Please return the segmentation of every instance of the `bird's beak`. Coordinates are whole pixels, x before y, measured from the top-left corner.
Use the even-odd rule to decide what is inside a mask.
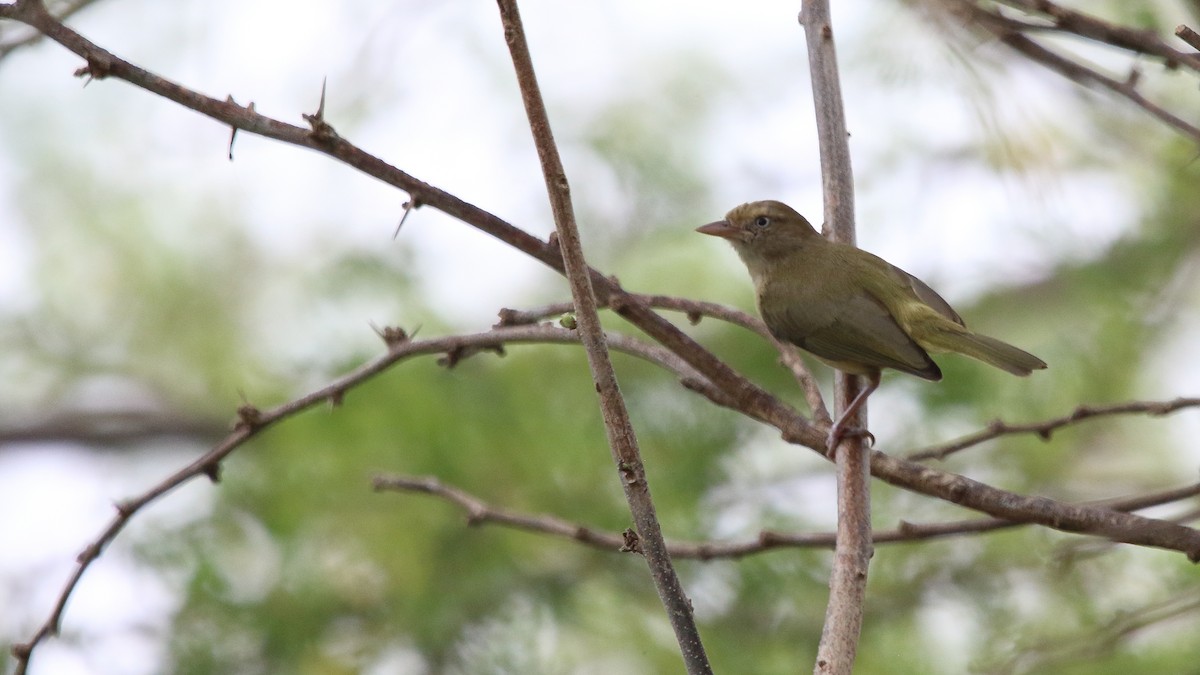
[[[707,224],[696,229],[696,231],[704,234],[723,238],[731,240],[740,239],[742,234],[740,229],[733,226],[726,221],[722,220]]]

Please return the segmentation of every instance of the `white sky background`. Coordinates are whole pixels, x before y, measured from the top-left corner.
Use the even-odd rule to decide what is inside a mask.
[[[494,3],[433,1],[304,3],[265,0],[207,1],[104,0],[71,21],[86,37],[132,62],[210,96],[254,103],[259,112],[295,124],[316,107],[322,79],[328,77],[327,120],[360,148],[544,237],[552,228],[535,156],[509,65]],[[113,79],[82,86],[71,74],[81,61],[56,45],[45,43],[0,62],[0,307],[13,312],[34,298],[26,230],[70,224],[24,222],[15,188],[24,180],[23,158],[51,144],[72,147],[81,170],[135,191],[147,189],[205,196],[156,205],[169,232],[177,209],[191,209],[189,224],[206,208],[237,209],[257,243],[284,259],[320,255],[330,240],[370,249],[408,249],[435,306],[466,328],[481,329],[544,275],[521,255],[427,208],[413,214],[396,243],[390,238],[407,196],[311,152],[240,133],[231,163],[225,158],[229,129]],[[954,78],[920,78],[926,68],[954,68],[905,13],[885,3],[854,1],[833,3],[858,183],[859,244],[931,282],[953,302],[1000,283],[1033,278],[1061,256],[1094,254],[1123,232],[1139,207],[1120,175],[1000,177],[978,169],[932,166],[918,157],[896,156],[896,139],[915,139],[917,148],[949,149],[980,135],[980,121]],[[734,84],[714,86],[712,95],[723,98],[701,152],[716,186],[703,224],[743,201],[779,197],[820,221],[820,184],[803,34],[795,19],[799,2],[709,3],[620,0],[586,3],[542,1],[521,4],[533,55],[561,142],[581,123],[555,114],[588,112],[634,87],[653,90],[656,64],[690,54]],[[197,449],[139,458],[43,446],[0,450],[0,543],[0,639],[25,639],[34,619],[41,622],[81,547],[110,516],[110,503],[154,483]],[[85,578],[66,615],[67,630],[87,633],[86,657],[56,639],[41,646],[34,673],[150,673],[158,643],[132,629],[168,615],[172,601],[161,583],[144,580],[118,552],[102,559]],[[1035,120],[1079,102],[1056,76],[1033,71],[1011,79],[1012,93],[995,102],[998,118]],[[206,490],[189,486],[140,519],[202,517]],[[366,325],[391,323],[392,316],[332,316],[361,344],[375,340]],[[117,587],[149,601],[140,616]],[[587,180],[571,174],[575,195],[587,194]],[[134,657],[103,659],[117,647]],[[715,245],[696,236],[687,245]]]

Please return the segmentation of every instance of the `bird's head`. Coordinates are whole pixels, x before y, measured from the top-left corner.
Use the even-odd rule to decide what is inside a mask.
[[[746,203],[736,207],[727,213],[724,220],[713,222],[698,228],[697,232],[723,238],[729,241],[747,264],[753,259],[769,259],[786,254],[821,236],[803,216],[782,202],[771,200]]]

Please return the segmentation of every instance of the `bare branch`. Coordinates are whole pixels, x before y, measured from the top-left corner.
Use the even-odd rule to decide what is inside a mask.
[[[909,460],[943,459],[949,455],[1001,436],[1019,434],[1036,434],[1044,440],[1049,440],[1054,431],[1082,421],[1102,417],[1131,414],[1147,414],[1151,416],[1163,416],[1185,408],[1200,406],[1200,398],[1181,398],[1168,401],[1137,401],[1101,406],[1079,406],[1068,415],[1039,422],[1023,424],[1010,424],[998,419],[990,423],[986,429],[943,444],[937,445],[906,455]]]
[[[977,503],[982,499],[987,501],[989,515],[1014,522],[1034,522],[1046,524],[1061,531],[1087,533],[1125,543],[1147,545],[1185,551],[1192,562],[1200,561],[1200,532],[1177,524],[1130,514],[1123,514],[1087,506],[1066,504],[1040,496],[1031,496],[1005,492],[1001,495],[993,493],[994,488],[965,477],[943,472],[926,473],[927,467],[878,452],[872,452],[872,471],[875,476],[894,485],[908,489],[912,486],[921,485],[921,491],[961,505]]]
[[[838,533],[830,584],[830,594],[814,670],[818,674],[848,675],[852,672],[862,625],[869,563],[873,553],[870,513],[870,476],[869,451],[861,435],[850,434],[836,447],[830,447],[837,465]],[[825,217],[824,230],[828,239],[855,245],[854,185],[828,0],[804,0],[800,18],[805,34],[808,53],[820,152]],[[835,414],[840,417],[863,388],[859,377],[839,372],[835,376]],[[867,412],[864,404],[851,423],[862,429],[867,428]]]
[[[626,544],[623,534],[574,523],[556,516],[529,514],[495,506],[459,488],[447,485],[434,476],[379,475],[373,478],[372,485],[376,491],[418,492],[435,496],[454,504],[466,511],[468,526],[494,524],[524,531],[570,539],[591,547],[607,551],[621,551]],[[837,532],[799,534],[764,530],[754,539],[738,542],[668,542],[672,557],[702,560],[736,559],[782,548],[835,548]],[[1028,525],[999,519],[971,519],[938,523],[914,523],[902,521],[896,530],[873,532],[874,543],[900,543],[984,533]],[[1200,483],[1180,488],[1142,495],[1089,502],[1087,506],[1125,512],[1171,503],[1200,494]]]
[[[541,165],[555,222],[559,245],[577,316],[578,328],[596,386],[608,441],[637,531],[639,547],[648,565],[655,586],[673,628],[688,674],[701,675],[712,672],[693,615],[692,606],[673,567],[656,514],[637,439],[611,363],[598,313],[597,302],[584,254],[571,200],[568,180],[561,162],[534,70],[516,0],[498,0],[505,35]]]

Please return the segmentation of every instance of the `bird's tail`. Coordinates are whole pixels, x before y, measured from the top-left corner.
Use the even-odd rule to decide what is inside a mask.
[[[1032,371],[1046,368],[1047,364],[1039,358],[1016,347],[994,338],[974,333],[955,325],[955,330],[943,330],[927,337],[931,338],[922,343],[929,350],[959,353],[1019,376],[1031,375]]]

